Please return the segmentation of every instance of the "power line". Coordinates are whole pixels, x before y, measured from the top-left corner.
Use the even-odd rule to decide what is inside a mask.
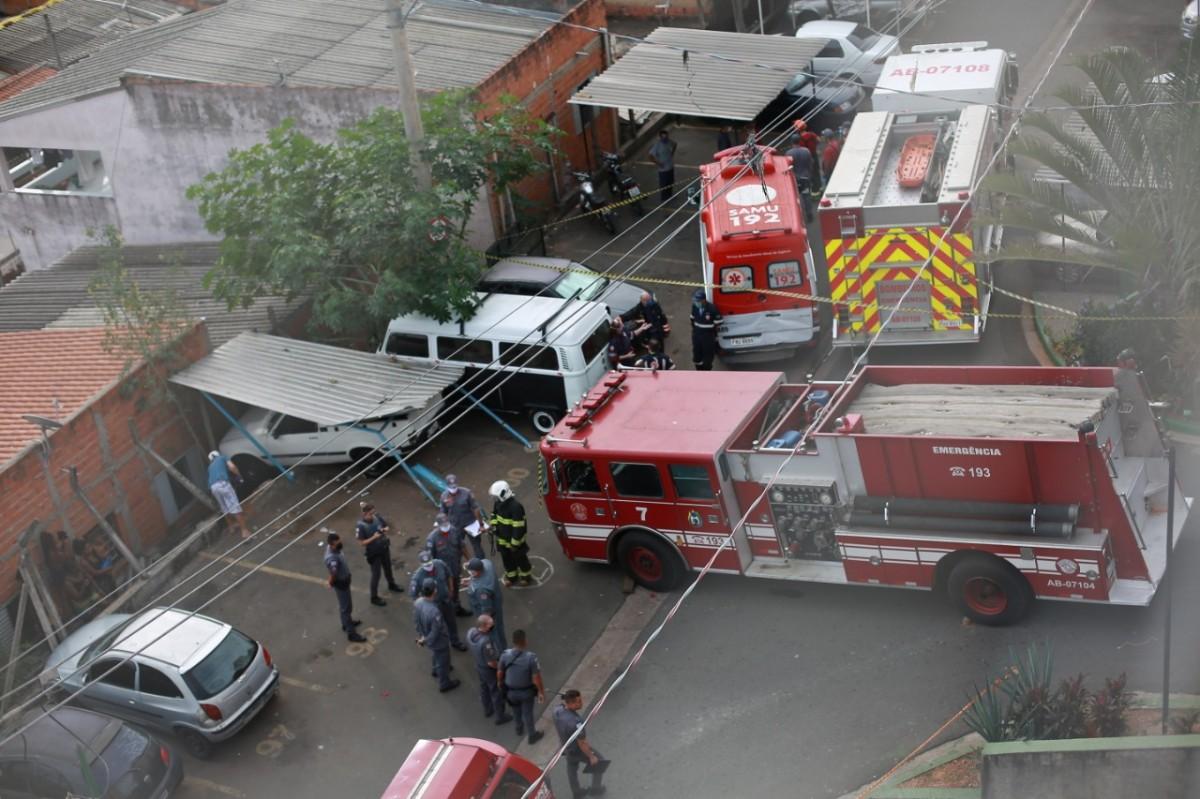
[[[190,596],[203,587],[212,582],[214,579],[222,574],[234,565],[241,562],[245,556],[258,549],[268,541],[283,531],[289,525],[285,525],[275,532],[269,535],[260,542],[253,546],[250,550],[245,552],[234,561],[218,571],[203,582],[179,600],[176,600],[176,604],[171,605],[167,610],[176,608],[177,603]],[[652,248],[651,252],[642,258],[629,269],[625,274],[628,275],[638,270],[652,257],[670,242],[677,234],[683,230],[685,225],[689,224],[691,218],[699,215],[701,208],[690,214],[689,215],[689,219],[687,220],[668,236]],[[332,478],[320,487],[309,494],[304,499],[296,503],[287,510],[278,515],[266,525],[260,526],[259,531],[260,533],[265,527],[269,527],[292,510],[317,493],[324,487],[332,484],[342,475],[352,470],[353,468],[353,463],[345,469],[333,478]],[[395,464],[393,465],[378,478],[376,478],[367,486],[374,485],[380,479],[393,471],[401,465],[402,461],[421,449],[448,428],[448,427],[443,427],[419,445],[402,459],[397,459]],[[661,223],[656,227],[634,246],[635,248],[640,246],[648,240],[651,235],[666,225],[670,218],[674,216],[686,207],[686,205],[682,205],[676,209]],[[408,430],[412,425],[410,424],[395,433],[385,441],[381,442],[376,448],[372,450],[372,453],[376,452],[390,445],[393,440],[402,433]],[[121,588],[116,589],[107,596],[110,596],[117,591],[131,583],[138,577],[156,567],[160,563],[162,559],[161,559],[143,570],[126,582]],[[519,366],[517,370],[512,370],[511,374],[503,379],[500,384],[488,390],[483,396],[485,397],[491,394],[507,381],[512,379],[519,370]],[[290,546],[290,544],[282,548],[274,555],[270,556],[267,560],[253,568],[246,576],[247,577],[259,569],[267,562],[275,557]],[[451,357],[463,351],[471,343],[478,340],[484,334],[482,333],[477,336],[468,340],[453,353]],[[783,111],[777,118],[777,120],[781,120],[791,113],[791,111],[799,105],[800,99],[798,98],[793,104]],[[462,413],[451,422],[451,426],[462,418],[474,408],[474,403],[471,403]],[[18,691],[22,690],[30,684],[34,680],[30,680],[8,692],[4,696],[6,697]],[[83,615],[96,607],[100,602],[97,602],[79,614],[68,623],[68,624],[72,623]],[[827,100],[821,103],[817,108],[811,111],[809,115],[810,117],[823,108],[829,101]],[[91,665],[91,660],[88,663],[80,665],[73,674],[73,675],[78,673]],[[530,362],[536,354],[533,350],[530,350],[525,363],[520,366],[523,366]],[[450,408],[443,413],[447,416],[458,403],[464,400],[456,400],[455,403],[451,403]],[[175,588],[184,583],[181,583],[160,594],[159,599],[163,598]],[[3,718],[7,718],[20,710],[28,706],[28,702],[25,705],[12,711]],[[197,575],[203,573],[204,569],[203,567],[184,581],[185,583]],[[365,473],[372,466],[368,465],[357,475],[350,480],[355,479]],[[734,181],[748,170],[749,166],[747,165],[742,167],[741,173],[733,179]],[[424,374],[430,373],[439,367],[439,364],[435,363]],[[632,253],[632,248],[619,258],[617,262],[619,262]],[[388,396],[375,407],[377,408],[384,404],[392,398]],[[497,363],[501,360],[499,356],[487,366],[491,366]],[[521,343],[536,331],[532,331],[521,339]],[[350,429],[349,425],[348,427],[341,431],[336,435],[341,435]],[[227,550],[227,554],[241,545],[239,544]],[[298,464],[301,463],[309,457],[311,457],[311,454],[304,456]],[[499,323],[499,320],[484,331],[485,333],[497,324]],[[368,417],[365,415],[358,420],[359,424]],[[42,691],[37,695],[32,699],[35,699],[48,691]],[[277,475],[268,484],[268,486],[278,479]],[[164,635],[179,624],[173,626],[163,633]],[[5,668],[15,665],[15,661],[6,665]],[[402,388],[391,396],[393,396],[398,394],[405,389]],[[481,375],[486,375],[488,370],[486,368],[481,373]],[[532,298],[528,298],[522,305],[526,304],[532,300]],[[780,137],[781,139],[788,134],[786,130]],[[313,507],[325,499],[323,499],[313,503]],[[195,615],[195,610],[189,614],[188,618]],[[440,411],[435,420],[444,414]],[[312,527],[304,533],[299,538],[311,531]],[[596,251],[597,253],[608,245],[603,245],[600,249]],[[415,379],[408,384],[410,385],[420,378],[413,378]],[[213,525],[221,518],[219,517],[213,521]],[[491,375],[483,378],[484,379],[491,379]],[[614,242],[620,236],[617,236],[613,238]],[[186,619],[179,621],[181,625]],[[730,187],[728,186],[724,190],[723,188],[722,193]],[[116,664],[113,668],[117,667],[121,664]],[[731,187],[733,181],[729,181]],[[585,308],[577,309],[578,310],[585,310]],[[360,493],[355,496],[361,496],[361,491]],[[915,21],[909,25],[911,26],[915,23]],[[239,580],[235,585],[240,583]],[[43,640],[43,642],[49,638]],[[32,649],[26,651],[32,651]],[[77,652],[73,654],[79,654]]]
[[[878,340],[917,281],[915,277],[881,325],[879,332],[875,334],[854,363],[828,403],[819,410],[814,419],[757,496],[745,505],[747,509],[717,548],[693,581],[681,594],[664,617],[634,654],[630,661],[593,705],[584,721],[560,747],[521,799],[528,799],[541,784],[550,771],[599,711],[612,693],[633,669],[704,578],[712,569],[717,559],[733,542],[735,533],[744,527],[752,511],[766,496],[781,476],[785,468],[806,444],[809,437],[818,427],[825,423],[831,410],[838,400],[837,394],[844,391],[856,376],[856,372],[864,363],[871,348]],[[1086,0],[1076,19],[1065,35],[1038,82],[1028,96],[1021,111],[1015,116],[995,153],[971,186],[972,195],[998,160],[1008,139],[1015,133],[1021,117],[1031,106],[1033,99],[1039,91],[1092,4],[1093,0]],[[962,205],[947,230],[961,217],[968,206]],[[933,256],[932,252],[921,268],[921,274],[930,266]]]

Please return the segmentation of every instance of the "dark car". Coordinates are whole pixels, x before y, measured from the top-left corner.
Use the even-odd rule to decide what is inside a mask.
[[[758,130],[767,136],[766,142],[773,141],[778,133],[790,127],[794,119],[804,118],[808,120],[809,129],[817,131],[827,128],[836,128],[851,122],[859,110],[865,107],[867,96],[865,91],[855,83],[836,79],[819,79],[814,81],[812,77],[804,74],[795,77],[781,94],[759,114],[755,121]],[[790,146],[785,140],[779,144],[779,150],[785,150]]]
[[[0,796],[4,799],[61,799],[68,796],[88,797],[92,799],[163,799],[171,795],[183,778],[181,759],[172,749],[146,733],[116,718],[76,708],[62,707],[42,716],[39,710],[29,714],[25,723],[35,719],[31,727],[0,747]]]
[[[483,275],[477,286],[478,292],[568,298],[575,296],[582,300],[603,302],[608,305],[613,315],[623,314],[633,309],[639,301],[643,289],[626,281],[609,279],[598,275],[586,265],[563,258],[536,256],[522,256],[499,260]]]

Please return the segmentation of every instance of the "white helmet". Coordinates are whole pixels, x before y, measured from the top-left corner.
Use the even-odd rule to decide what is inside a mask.
[[[514,494],[506,481],[500,480],[493,483],[488,491],[490,495],[502,501],[506,500]]]

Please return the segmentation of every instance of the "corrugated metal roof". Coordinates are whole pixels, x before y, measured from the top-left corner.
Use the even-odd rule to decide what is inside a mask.
[[[825,45],[826,40],[665,27],[660,27],[577,93],[570,102],[577,104],[662,112],[737,120],[751,120],[782,92],[797,73],[808,70],[813,56]]]
[[[97,393],[121,376],[125,359],[119,354],[109,354],[104,350],[104,329],[74,331],[29,331],[0,333],[0,469],[29,444],[40,437],[40,428],[22,419],[27,414],[64,421],[86,405]]]
[[[99,2],[95,0],[63,0],[56,4],[0,30],[0,69],[14,73],[39,65],[57,66],[59,59],[64,66],[78,61],[90,52],[119,39],[130,32],[185,13],[186,9],[158,0],[122,0],[118,2]],[[52,40],[47,28],[47,20],[54,35]]]
[[[0,119],[118,86],[122,75],[131,74],[217,84],[395,88],[394,62],[383,0],[230,0],[226,4],[133,34],[65,70],[57,77],[0,106]],[[419,0],[407,24],[418,89],[426,91],[473,87],[502,66],[561,18],[559,14],[524,11],[520,15],[462,0]]]
[[[462,377],[462,367],[439,363],[436,368],[395,361],[386,354],[364,352],[299,340],[256,333],[244,333],[220,346],[210,355],[170,378],[170,382],[324,425],[342,424],[362,419],[367,420],[425,408],[430,400]]]
[[[165,246],[126,246],[123,251],[123,262],[133,279],[144,288],[170,287],[176,291],[193,319],[205,318],[212,346],[217,346],[247,330],[271,330],[271,315],[281,322],[303,304],[303,299],[288,301],[280,297],[259,298],[250,308],[229,310],[225,303],[217,300],[202,285],[203,277],[217,261],[220,246],[215,243],[191,243]],[[0,289],[0,331],[33,330],[44,328],[76,328],[101,326],[105,322],[88,292],[88,286],[102,263],[104,248],[89,247],[77,250],[47,269],[26,273]]]

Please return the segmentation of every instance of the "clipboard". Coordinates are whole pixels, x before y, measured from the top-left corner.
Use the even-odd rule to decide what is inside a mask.
[[[478,521],[474,521],[463,528],[472,538],[478,538],[482,531],[480,523]]]

